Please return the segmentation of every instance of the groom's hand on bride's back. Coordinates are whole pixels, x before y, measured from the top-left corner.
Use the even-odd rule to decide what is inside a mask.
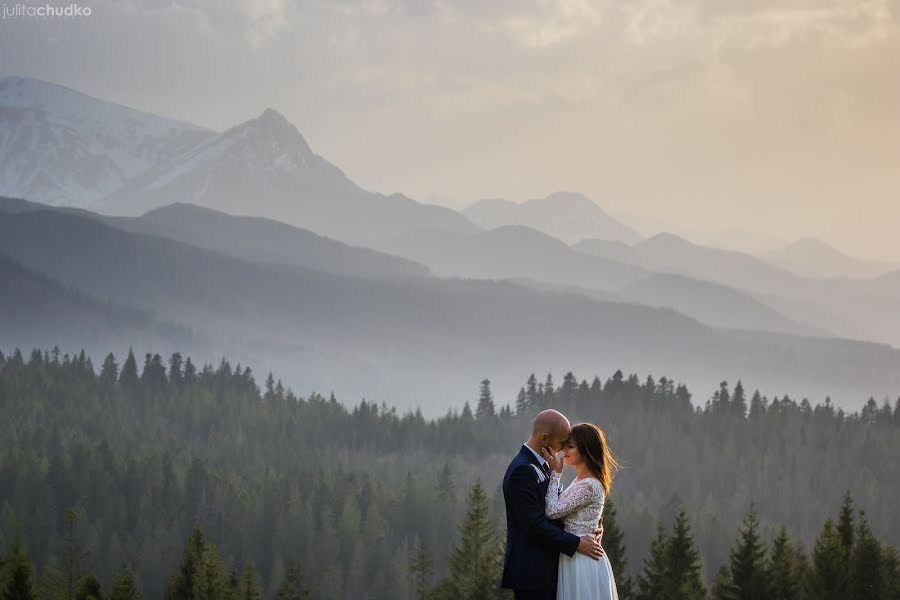
[[[603,527],[602,523],[603,517],[601,516],[598,521],[598,527],[594,530],[593,534],[597,539],[598,543],[602,543]]]
[[[592,534],[581,536],[577,551],[595,560],[599,560],[604,554],[598,538]]]

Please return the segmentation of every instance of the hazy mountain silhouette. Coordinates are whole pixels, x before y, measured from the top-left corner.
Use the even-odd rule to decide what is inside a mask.
[[[268,217],[315,231],[320,234],[351,242],[365,241],[425,227],[470,233],[479,229],[455,210],[420,203],[400,194],[386,195],[364,191],[328,161],[314,153],[298,130],[275,110],[267,109],[259,116],[220,133],[101,100],[56,84],[23,77],[0,78],[0,195],[21,197],[42,203],[87,208],[118,215],[135,215],[176,202],[197,204],[235,214]]]
[[[705,323],[715,326],[817,336],[832,336],[827,330],[803,324],[787,318],[775,310],[745,293],[723,285],[668,273],[655,273],[620,290],[619,294],[627,300],[651,306],[670,307]]]
[[[898,265],[885,262],[859,259],[846,255],[823,241],[810,238],[803,238],[776,250],[761,254],[760,258],[804,276],[823,278],[840,277],[876,277],[898,268]]]
[[[598,302],[577,294],[536,290],[511,283],[418,277],[383,280],[336,275],[311,269],[248,262],[164,238],[121,231],[94,218],[58,211],[42,210],[16,214],[0,214],[0,253],[71,287],[87,291],[100,301],[137,308],[190,326],[211,341],[212,347],[265,369],[278,367],[297,389],[335,390],[349,400],[363,394],[376,401],[389,399],[403,406],[420,404],[432,413],[443,411],[448,403],[459,406],[478,377],[491,376],[498,399],[512,398],[524,372],[575,369],[579,372],[629,371],[677,374],[698,389],[712,389],[721,380],[752,376],[767,393],[834,397],[839,402],[856,405],[869,396],[893,392],[900,383],[900,351],[876,344],[716,329],[671,311],[617,302]],[[439,392],[426,399],[419,394],[423,381]],[[80,344],[78,339],[60,341],[60,347]],[[45,318],[52,323],[56,318],[50,310]]]
[[[472,232],[479,229],[457,212],[447,208],[419,203],[400,194],[385,195],[369,192],[356,185],[340,169],[313,152],[297,128],[275,110],[266,109],[260,116],[235,126],[156,166],[134,179],[99,205],[101,212],[122,215],[135,215],[175,202],[190,203],[236,215],[260,216],[285,222],[332,238],[354,243],[378,239],[425,227],[458,232]]]
[[[634,242],[642,237],[631,228],[610,216],[596,203],[582,194],[571,192],[557,192],[545,197],[517,203],[501,199],[489,199],[481,200],[462,211],[469,219],[485,228],[492,229],[509,225],[520,225],[533,228],[571,244],[585,238],[596,238],[619,241]]]
[[[135,232],[162,236],[246,260],[304,267],[334,273],[375,278],[384,278],[428,275],[428,268],[406,259],[384,254],[367,248],[355,247],[277,221],[255,217],[240,217],[188,204],[174,204],[151,211],[140,217],[109,217],[104,220],[117,227]]]
[[[445,276],[494,279],[527,278],[552,283],[583,286],[596,289],[615,290],[647,275],[643,269],[618,262],[590,256],[577,252],[556,238],[525,226],[504,226],[489,231],[466,235],[422,230],[384,241],[376,246],[380,249],[427,265],[436,275]]]
[[[578,252],[617,261],[646,269],[655,269],[659,267],[652,258],[643,254],[634,246],[621,241],[615,241],[593,238],[587,238],[574,243],[571,247]]]
[[[570,247],[550,236],[523,226],[507,226],[486,232],[466,236],[420,231],[381,244],[381,249],[427,264],[435,274],[445,276],[521,280],[540,289],[540,282],[553,284],[575,291],[580,291],[595,299],[610,299],[611,295],[620,300],[661,307],[670,307],[702,322],[718,326],[811,335],[826,335],[826,329],[804,325],[786,317],[745,293],[724,286],[686,277],[655,275],[650,271],[656,261],[645,256],[639,250],[623,243],[593,240],[582,242]],[[585,248],[596,250],[601,247],[605,256],[591,256],[579,250]]]
[[[65,287],[43,274],[33,271],[10,259],[0,256],[0,315],[0,337],[6,345],[12,340],[22,348],[50,348],[61,342],[79,340],[84,348],[100,351],[112,344],[120,344],[129,339],[148,341],[159,347],[198,347],[190,328],[156,320],[150,313],[100,302],[78,291]]]
[[[632,251],[591,241],[576,246],[581,250],[607,257],[624,256],[631,263],[649,270],[673,273],[700,280],[722,284],[751,296],[796,324],[846,338],[871,340],[900,346],[900,322],[895,318],[900,312],[900,294],[894,294],[888,286],[863,278],[822,279],[801,276],[754,256],[734,251],[699,245],[673,234],[662,233],[631,246]],[[659,291],[659,298],[679,297],[680,291]]]
[[[648,260],[665,269],[680,274],[699,277],[705,279],[744,289],[782,290],[796,286],[798,282],[796,275],[755,257],[739,252],[698,245],[672,234],[662,233],[635,244],[635,249]]]

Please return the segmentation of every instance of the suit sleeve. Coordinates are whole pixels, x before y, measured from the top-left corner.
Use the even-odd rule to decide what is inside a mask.
[[[580,541],[579,537],[564,531],[553,524],[547,517],[542,506],[540,489],[535,479],[534,470],[524,465],[515,469],[510,476],[509,485],[511,505],[515,513],[517,522],[521,525],[527,535],[555,548],[560,552],[570,557],[574,555]]]

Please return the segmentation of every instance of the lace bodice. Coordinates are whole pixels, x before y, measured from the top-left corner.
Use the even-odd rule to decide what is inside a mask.
[[[599,481],[593,477],[575,481],[559,493],[560,474],[553,470],[547,491],[545,512],[548,518],[555,519],[562,518],[567,532],[580,536],[592,533],[596,529],[605,501],[605,495]]]

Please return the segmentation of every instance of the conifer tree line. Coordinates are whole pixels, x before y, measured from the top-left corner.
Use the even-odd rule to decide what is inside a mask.
[[[363,401],[352,407],[314,393],[302,399],[268,373],[260,388],[249,368],[227,362],[197,367],[188,357],[145,355],[142,368],[132,351],[121,362],[110,353],[97,369],[85,354],[66,355],[54,350],[0,355],[0,551],[2,555],[0,598],[482,598],[505,597],[488,582],[498,578],[504,535],[500,480],[507,462],[525,438],[533,413],[545,407],[557,407],[573,419],[599,423],[625,464],[606,506],[604,543],[624,598],[895,598],[899,522],[895,504],[900,476],[894,456],[900,455],[900,404],[870,400],[856,413],[789,398],[769,398],[723,382],[705,402],[695,402],[686,387],[671,380],[616,373],[606,380],[580,381],[568,372],[558,387],[549,373],[541,382],[532,374],[514,399],[496,399],[487,378],[473,387],[472,401],[436,420]],[[828,511],[844,503],[836,520]]]
[[[727,563],[722,565],[708,591],[702,579],[703,566],[684,508],[676,515],[670,533],[660,524],[637,577],[626,576],[627,553],[613,503],[605,506],[605,551],[617,576],[617,588],[621,600],[813,600],[821,598],[852,600],[900,600],[900,556],[894,546],[880,543],[873,534],[862,511],[854,515],[851,495],[846,495],[836,524],[830,517],[817,538],[810,557],[800,542],[792,541],[783,525],[769,545],[760,536],[755,509],[751,506],[738,533]],[[491,519],[490,499],[479,482],[468,493],[467,509],[450,551],[447,575],[434,582],[434,559],[427,545],[416,541],[409,555],[409,597],[424,600],[509,600],[511,592],[499,588],[503,554],[502,539]],[[33,567],[18,534],[2,562],[0,597],[6,600],[142,600],[133,572],[125,564],[116,574],[107,595],[95,574],[84,572],[78,561],[89,554],[76,544],[70,530],[59,556],[48,565],[44,586],[35,585]],[[214,545],[195,527],[186,542],[180,563],[165,586],[164,600],[262,600],[264,594],[254,562],[248,561],[240,572],[233,565],[227,573]],[[307,600],[312,597],[300,564],[290,564],[272,597],[276,600]],[[320,590],[321,597],[349,597],[341,588]],[[73,529],[78,515],[70,509],[65,520]]]

